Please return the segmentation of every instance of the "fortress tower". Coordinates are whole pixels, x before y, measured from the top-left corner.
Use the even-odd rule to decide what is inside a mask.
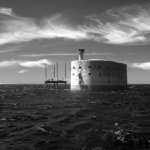
[[[79,60],[72,61],[71,64],[71,90],[94,90],[113,89],[126,89],[127,87],[127,69],[126,64],[109,61],[97,59],[83,60],[84,49],[79,49]]]

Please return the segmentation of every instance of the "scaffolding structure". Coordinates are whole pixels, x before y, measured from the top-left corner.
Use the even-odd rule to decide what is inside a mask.
[[[54,72],[53,73],[54,77],[53,78],[48,80],[47,77],[47,65],[45,65],[45,80],[44,84],[45,82],[45,87],[49,87],[47,88],[51,87],[51,84],[53,84],[53,88],[56,89],[60,88],[59,87],[59,84],[64,84],[64,88],[66,89],[66,83],[67,85],[66,76],[66,62],[65,65],[65,79],[63,80],[58,80],[58,61],[56,64],[56,70],[55,68],[55,64],[54,67]]]

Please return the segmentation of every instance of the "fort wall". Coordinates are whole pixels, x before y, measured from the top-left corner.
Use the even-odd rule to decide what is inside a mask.
[[[121,63],[114,62],[110,61],[100,60],[76,60],[71,62],[71,90],[83,90],[81,89],[89,90],[93,90],[112,89],[125,89],[127,86],[127,68],[125,64]]]

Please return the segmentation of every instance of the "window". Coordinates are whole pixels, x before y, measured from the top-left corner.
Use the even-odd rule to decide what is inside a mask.
[[[91,75],[91,73],[88,74]]]
[[[91,68],[91,66],[87,67],[90,68]]]
[[[75,67],[72,68],[75,69]]]
[[[98,67],[101,68],[101,66]]]
[[[107,82],[110,83],[110,81]]]
[[[81,65],[80,67],[79,65],[79,69],[82,69]]]
[[[108,66],[107,68],[109,69],[111,67]]]
[[[103,73],[99,73],[99,76],[103,75],[101,74]]]
[[[110,76],[110,73],[108,73],[108,76]]]
[[[73,75],[74,77],[74,72]]]

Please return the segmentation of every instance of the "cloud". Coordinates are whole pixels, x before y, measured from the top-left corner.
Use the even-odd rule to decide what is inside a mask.
[[[14,60],[8,61],[7,60],[5,61],[0,62],[0,67],[7,67],[16,65],[18,62]]]
[[[52,16],[48,18],[38,20],[31,18],[19,17],[13,12],[11,8],[0,8],[0,14],[10,16],[8,17],[1,18],[0,25],[0,45],[11,43],[15,43],[26,42],[31,41],[37,39],[56,39],[61,38],[67,40],[73,40],[78,41],[85,40],[89,40],[106,43],[115,44],[131,45],[150,44],[150,4],[148,3],[143,5],[138,5],[126,6],[118,8],[114,8],[106,11],[104,14],[98,15],[91,15],[85,17],[87,23],[78,25],[69,24],[70,21],[66,22],[63,15],[59,14]]]
[[[11,46],[9,47],[0,49],[0,53],[4,53],[11,52],[18,51],[22,48],[21,47],[25,46],[24,45],[15,47]]]
[[[150,62],[145,62],[143,63],[134,63],[128,66],[135,68],[138,68],[146,70],[150,70]]]
[[[34,61],[30,61],[26,60],[28,61],[14,60],[8,61],[8,60],[0,62],[0,67],[5,67],[16,66],[20,66],[18,65],[25,67],[37,67],[41,68],[45,67],[45,63],[46,65],[50,65],[54,64],[50,61],[46,59],[43,59]]]
[[[32,61],[27,61],[19,62],[20,65],[24,67],[45,67],[45,65],[50,65],[53,63],[51,62],[46,59],[40,59],[42,60]]]
[[[11,8],[6,8],[0,7],[0,13],[3,14],[13,16],[14,14]]]
[[[18,73],[22,74],[23,73],[30,71],[28,70],[21,70],[16,73]]]
[[[105,11],[107,12],[103,15],[99,16],[94,15],[85,17],[90,20],[91,20],[91,25],[85,25],[81,27],[83,31],[87,32],[86,33],[91,35],[91,38],[96,41],[100,42],[115,44],[126,44],[128,45],[133,44],[137,45],[150,43],[150,4],[148,4],[141,6],[137,5],[126,7],[119,8],[115,8]],[[104,21],[102,23],[102,20],[106,20]]]
[[[0,53],[5,53],[10,52],[17,51],[17,49],[8,49],[6,50],[1,50]]]
[[[52,53],[48,54],[32,54],[22,55],[18,55],[21,57],[40,57],[53,56],[75,56],[79,54],[76,53]],[[94,53],[86,53],[83,55],[113,55],[113,53],[98,53],[92,52]]]
[[[86,34],[84,32],[80,32],[77,28],[74,28],[70,26],[63,22],[62,16],[61,14],[57,14],[57,15],[44,19],[40,20],[36,20],[31,18],[15,17],[4,19],[0,22],[1,29],[0,30],[0,45],[1,45],[9,43],[15,43],[26,42],[37,39],[53,39],[60,38],[74,40],[81,40],[86,38]]]

